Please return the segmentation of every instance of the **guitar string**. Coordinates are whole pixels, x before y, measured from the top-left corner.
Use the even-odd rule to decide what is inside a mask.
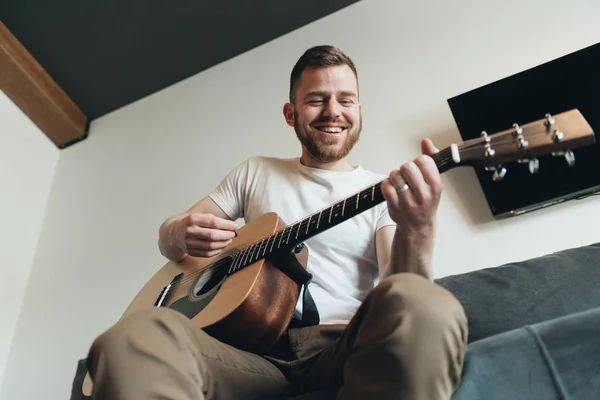
[[[256,257],[252,255],[247,262],[242,262],[235,270],[239,270],[242,266],[246,266],[257,261],[261,252],[266,255],[266,247],[268,247],[271,240],[277,241],[279,237],[287,234],[291,237],[291,233],[294,229],[303,230],[307,227],[310,222],[314,223],[313,217],[321,216],[321,218],[329,219],[330,214],[335,212],[335,208],[341,208],[343,201],[341,201],[310,215],[310,216],[289,225],[284,229],[258,241],[248,245],[233,257],[232,262],[235,262],[237,257],[243,256],[245,258],[247,251],[256,246],[259,250]],[[378,183],[355,193],[346,199],[346,207],[350,208],[356,205],[356,199],[359,194],[380,196],[381,192],[380,181]],[[212,272],[217,267],[222,267],[216,263],[208,267],[190,274],[178,282],[181,284],[187,284],[196,279],[198,275],[202,274],[208,271]],[[440,159],[436,162],[441,166],[450,161],[451,159],[447,157],[450,153],[450,149],[444,149],[433,156]],[[265,244],[265,251],[260,251]],[[280,250],[280,244],[276,247]],[[286,245],[288,244],[286,239]]]
[[[231,259],[231,263],[227,263],[217,262],[201,270],[195,271],[179,281],[179,284],[184,285],[191,283],[200,275],[208,272],[212,273],[217,269],[224,268],[236,262],[239,257],[243,257],[242,261],[234,270],[238,270],[257,261],[261,253],[266,254],[266,249],[272,241],[276,241],[281,237],[280,244],[276,247],[279,249],[284,235],[288,234],[288,239],[294,229],[298,232],[308,226],[309,223],[314,223],[313,217],[321,216],[319,217],[329,220],[329,216],[344,202],[341,201],[319,211],[301,220],[295,222],[289,225],[284,229],[249,245],[242,249]],[[356,204],[356,198],[360,198],[360,193],[368,196],[369,192],[378,196],[381,194],[381,182],[355,193],[347,198],[345,205],[351,208]],[[452,160],[450,157],[451,151],[449,148],[445,148],[432,156],[440,168]],[[248,260],[244,261],[247,257],[247,253],[253,247],[258,249],[255,257],[253,253]],[[467,146],[458,146],[462,149]]]
[[[242,266],[246,266],[256,262],[263,253],[262,259],[267,252],[265,248],[269,247],[281,249],[281,244],[289,245],[288,240],[283,240],[283,236],[288,235],[288,239],[291,235],[291,231],[295,229],[302,230],[308,226],[309,217],[318,216],[319,211],[306,218],[289,225],[284,229],[251,244],[240,250],[232,259],[232,264],[239,256],[246,260],[247,252],[254,247],[256,254],[251,255],[248,260],[241,263],[235,269],[240,270]],[[184,278],[180,280],[178,284],[187,284],[195,280],[198,276],[207,272],[213,272],[218,263],[189,274]],[[367,189],[356,193],[351,200],[346,202],[346,206],[350,208],[356,204],[355,198],[357,194],[364,192],[374,193],[376,196],[381,193],[379,183]],[[321,219],[329,219],[331,212],[335,212],[336,205],[342,204],[337,203],[320,211]],[[280,243],[275,247],[275,243],[271,246],[271,240],[276,241],[281,238]],[[323,222],[323,226],[329,225],[329,223]],[[257,253],[256,248],[259,248]],[[272,252],[269,249],[269,254]]]
[[[310,216],[289,225],[286,228],[247,246],[234,256],[230,261],[234,264],[239,256],[246,260],[247,252],[252,248],[258,248],[256,255],[252,254],[249,259],[240,263],[235,269],[236,271],[257,261],[263,252],[262,259],[267,252],[267,247],[274,248],[274,243],[270,246],[271,240],[275,241],[281,239],[277,247],[278,251],[283,240],[283,236],[288,235],[288,239],[295,228],[298,232],[307,227],[309,223],[316,223],[312,218],[320,215],[320,218],[329,220],[329,216],[342,206],[343,208],[343,201],[341,201],[310,215]],[[360,194],[367,196],[381,195],[381,181],[374,185],[357,192],[346,198],[346,206],[350,209],[357,204],[356,198],[360,204]],[[215,269],[224,268],[232,265],[229,263],[222,264],[218,262],[210,266],[201,270],[195,271],[179,281],[179,284],[185,284],[192,283],[201,274],[208,272],[214,272]],[[434,155],[437,164],[441,166],[452,160],[449,157],[450,151],[445,149]],[[327,227],[329,222],[322,224]],[[289,240],[286,240],[286,246]]]
[[[517,142],[515,137],[508,134],[503,135],[503,136],[495,138],[491,140],[490,145],[492,148],[500,146],[510,145],[512,148]],[[460,145],[458,145],[459,149],[464,150],[469,150],[485,146],[485,141],[481,138],[474,138],[476,139],[471,139],[464,142]],[[550,133],[546,131],[538,131],[534,133],[523,134],[523,138],[525,139],[537,137],[541,135],[548,136]]]
[[[209,272],[213,273],[214,271],[219,269],[228,267],[231,263],[225,262],[228,259],[226,258],[219,260],[213,264],[206,268],[199,270],[193,272],[187,275],[176,283],[178,287],[182,285],[187,285],[195,282],[196,278],[205,273]]]
[[[334,212],[334,208],[338,208],[344,203],[341,201],[325,208],[320,211],[290,225],[284,229],[247,246],[234,256],[230,262],[235,263],[236,259],[241,256],[246,257],[246,252],[253,247],[258,247],[259,250],[256,257],[253,255],[245,262],[240,263],[236,268],[237,271],[242,267],[254,263],[259,259],[262,247],[264,245],[263,257],[271,240],[276,241],[280,235],[283,236],[289,232],[288,238],[294,229],[302,230],[312,222],[312,218],[318,215],[327,218]],[[208,271],[213,272],[213,270],[231,266],[231,263],[217,262],[208,267],[190,274],[178,282],[181,284],[186,284],[196,280],[197,276]],[[376,184],[357,192],[354,195],[347,197],[345,205],[350,208],[356,204],[356,198],[360,198],[359,194],[363,194],[368,196],[369,191],[378,195],[381,195],[381,181]],[[439,167],[445,166],[448,162],[452,161],[450,148],[446,148],[431,156]],[[458,145],[459,150],[463,150],[468,151],[477,148],[481,148],[485,145],[485,141],[479,137],[465,141]],[[502,139],[493,141],[493,147],[498,147],[506,145],[514,145],[515,142],[513,136],[505,135]],[[530,137],[542,134],[547,134],[546,130],[527,135]],[[279,244],[276,249],[281,249]]]

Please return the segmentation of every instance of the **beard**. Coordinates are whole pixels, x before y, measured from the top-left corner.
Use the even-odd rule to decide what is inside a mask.
[[[298,114],[294,110],[295,122],[294,128],[297,138],[301,143],[316,160],[323,163],[327,163],[337,161],[347,156],[358,141],[362,130],[362,117],[360,117],[358,126],[353,126],[348,128],[343,138],[339,138],[335,136],[325,136],[320,134],[307,131],[298,121]],[[328,118],[322,118],[314,122],[321,122],[340,123],[341,121],[335,120]],[[341,146],[337,145],[340,141],[344,141]]]

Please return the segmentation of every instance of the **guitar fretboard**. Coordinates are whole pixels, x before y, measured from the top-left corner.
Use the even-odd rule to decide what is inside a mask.
[[[236,255],[229,269],[230,274],[236,272],[261,259],[281,251],[291,251],[295,246],[316,235],[341,223],[377,205],[385,200],[381,192],[381,181],[358,192],[289,226],[284,229],[245,248]],[[449,149],[445,149],[432,157],[441,171],[445,170],[451,162]]]

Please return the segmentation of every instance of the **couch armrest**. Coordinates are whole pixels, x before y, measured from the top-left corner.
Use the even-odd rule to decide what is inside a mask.
[[[510,263],[500,266],[442,278],[435,281],[454,294],[464,307],[469,321],[469,343],[529,324],[536,323],[591,309],[600,306],[600,242],[586,246],[568,249],[523,261]]]

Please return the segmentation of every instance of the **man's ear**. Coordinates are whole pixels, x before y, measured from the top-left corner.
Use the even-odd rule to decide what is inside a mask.
[[[289,126],[295,126],[294,107],[290,102],[289,102],[285,104],[283,108],[283,112],[286,122]]]

